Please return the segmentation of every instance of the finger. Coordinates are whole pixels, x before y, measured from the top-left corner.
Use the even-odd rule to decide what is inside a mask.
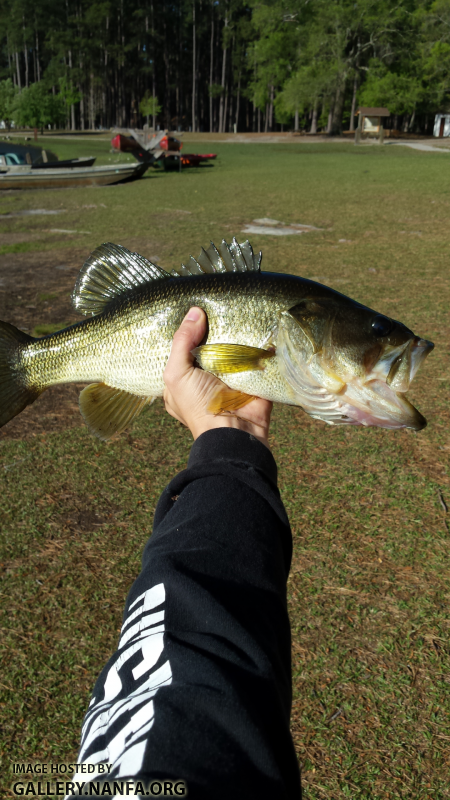
[[[201,308],[193,307],[188,312],[174,337],[171,352],[164,374],[164,380],[166,384],[174,380],[178,380],[184,376],[191,368],[194,360],[191,352],[202,340],[205,335],[207,328],[207,318],[205,313]]]

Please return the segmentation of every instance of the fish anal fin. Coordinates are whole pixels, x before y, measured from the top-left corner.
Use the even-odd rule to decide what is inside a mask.
[[[272,358],[275,354],[275,350],[265,350],[260,348],[236,344],[208,344],[198,347],[191,351],[200,366],[207,371],[212,372],[225,374],[265,369],[265,360]]]
[[[153,398],[138,396],[122,390],[108,386],[103,383],[95,383],[84,388],[80,394],[79,401],[80,410],[86,424],[91,433],[104,441],[108,441],[115,435],[120,433],[126,429],[141,412],[146,405],[152,402]]]
[[[255,396],[244,393],[237,390],[233,390],[226,386],[219,386],[215,394],[214,394],[207,407],[207,412],[217,415],[231,413],[243,407],[255,399]]]

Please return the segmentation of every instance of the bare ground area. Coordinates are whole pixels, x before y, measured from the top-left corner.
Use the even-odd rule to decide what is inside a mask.
[[[77,275],[86,253],[80,249],[59,251],[28,253],[14,253],[2,257],[2,267],[0,273],[0,319],[14,325],[32,335],[38,325],[54,324],[63,327],[80,319],[72,307],[71,294]],[[25,439],[47,432],[52,432],[82,425],[82,419],[78,409],[78,395],[82,385],[70,384],[53,387],[44,393],[36,402],[0,430],[0,441],[7,439]],[[7,238],[11,243],[11,233]],[[2,235],[2,244],[6,237]]]

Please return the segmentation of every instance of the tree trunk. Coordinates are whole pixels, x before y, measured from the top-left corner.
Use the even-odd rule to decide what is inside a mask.
[[[11,64],[11,59],[9,47],[9,39],[8,34],[6,34],[7,44],[8,65],[8,68],[10,72],[11,72],[13,68]]]
[[[170,129],[171,118],[170,111],[170,82],[169,59],[169,50],[167,40],[167,32],[166,17],[164,14],[163,20],[164,42],[164,55],[165,77],[165,87],[163,107],[164,107],[163,115],[164,121],[164,126],[166,129]]]
[[[228,90],[228,86],[227,85],[226,89],[224,105],[223,122],[223,128],[222,132],[227,132],[227,120],[228,100],[229,94]]]
[[[94,76],[92,71],[90,74],[90,80],[89,103],[89,126],[90,130],[94,130],[95,128],[94,100]]]
[[[21,83],[21,79],[19,63],[19,55],[18,51],[16,51],[15,56],[16,60],[17,80],[19,90],[20,92],[22,87]]]
[[[224,129],[226,117],[226,109],[224,114],[225,92],[225,79],[226,71],[227,49],[226,47],[223,48],[222,67],[222,76],[221,81],[222,91],[220,99],[219,122],[219,132],[224,132]],[[224,28],[227,28],[228,24],[228,18],[226,15],[225,20]]]
[[[75,128],[75,108],[74,104],[71,104],[70,109],[70,126],[73,131]],[[69,48],[68,55],[68,62],[70,73],[70,81],[69,81],[71,89],[73,88],[72,79],[72,52]]]
[[[29,71],[28,50],[26,40],[25,20],[23,16],[23,45],[24,51],[25,73],[25,87],[28,88],[29,84]]]
[[[195,0],[193,0],[193,53],[192,76],[192,131],[195,132],[196,128],[196,60],[196,31]]]
[[[269,105],[270,104],[266,103],[265,116],[265,123],[264,132],[266,133],[268,132],[269,116]]]
[[[103,56],[103,80],[105,89],[104,96],[104,123],[106,127],[110,127],[110,117],[111,95],[111,87],[108,78],[108,51],[107,47],[108,41],[109,19],[109,15],[107,15],[105,23],[104,55]]]
[[[331,104],[330,109],[328,115],[326,131],[327,135],[331,133],[331,129],[333,113],[333,104]]]
[[[213,82],[214,44],[214,6],[212,3],[211,8],[211,27],[210,50],[210,65],[209,88],[209,122],[210,132],[213,132],[213,98],[211,93],[212,89]]]
[[[342,133],[342,118],[346,84],[346,77],[342,75],[338,84],[334,101],[332,107],[332,111],[330,128],[328,132],[332,135],[338,135]]]
[[[316,98],[314,105],[312,115],[310,131],[310,134],[316,134],[317,132],[318,107],[318,102]]]
[[[355,118],[356,110],[356,101],[358,85],[359,81],[358,80],[359,76],[357,72],[355,74],[353,88],[353,92],[351,109],[350,118],[350,124],[349,128],[350,132],[354,132],[355,128],[354,122]]]
[[[83,85],[79,82],[80,102],[80,124],[81,130],[85,130],[85,111],[84,92]],[[79,64],[80,68],[80,74],[83,75],[83,60],[80,54]]]
[[[177,124],[178,130],[181,130],[182,124],[182,113],[181,96],[182,94],[180,90],[182,69],[182,59],[183,47],[181,27],[182,24],[181,19],[181,14],[180,12],[179,23],[179,49],[177,71],[177,78],[176,99],[177,107],[176,111],[177,115]],[[181,13],[181,7],[180,10]]]
[[[40,63],[39,52],[39,43],[38,34],[36,30],[36,53],[37,73],[37,78],[39,82],[41,79]]]
[[[299,112],[298,105],[295,110],[294,125],[294,130],[297,131],[299,130]]]
[[[25,40],[25,27],[24,30],[24,50],[25,72],[25,87],[28,88],[29,82],[29,73],[28,58],[28,54],[26,45]]]
[[[272,83],[270,90],[270,94],[269,115],[269,129],[272,133],[273,129],[273,113],[274,91],[274,87]]]
[[[239,108],[241,100],[241,67],[239,67],[239,75],[237,92],[236,103],[236,133],[238,132],[239,124]]]
[[[156,132],[156,116],[155,112],[156,100],[156,52],[155,42],[154,23],[154,5],[152,1],[151,6],[152,30],[152,53],[153,57],[152,70],[152,88],[153,108],[152,123],[153,131]]]

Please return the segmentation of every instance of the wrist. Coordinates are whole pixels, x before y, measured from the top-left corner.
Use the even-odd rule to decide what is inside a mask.
[[[222,428],[231,428],[241,430],[250,434],[256,438],[270,450],[268,439],[268,431],[263,427],[252,422],[230,414],[222,414],[220,415],[203,417],[191,426],[191,430],[194,440],[207,431]]]

